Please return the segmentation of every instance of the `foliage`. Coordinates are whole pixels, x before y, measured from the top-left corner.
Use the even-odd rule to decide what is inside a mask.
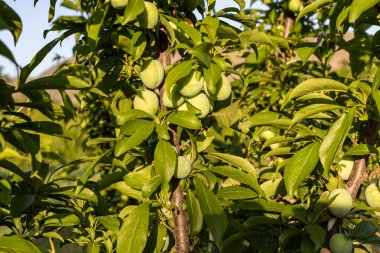
[[[60,31],[61,35],[42,48],[27,66],[22,67],[15,86],[7,79],[0,77],[0,252],[66,252],[83,248],[90,252],[284,252],[314,252],[327,247],[334,234],[354,243],[354,248],[370,251],[380,245],[379,228],[379,205],[375,197],[366,203],[366,189],[369,184],[378,193],[379,166],[380,76],[379,61],[380,33],[368,35],[368,27],[379,26],[379,0],[359,1],[263,1],[267,8],[259,11],[239,0],[229,2],[234,6],[215,11],[216,1],[156,0],[149,4],[142,0],[114,1],[64,0],[60,6],[77,11],[73,16],[54,17],[56,3],[52,0],[48,16],[53,26],[44,32]],[[30,80],[29,75],[53,48],[69,35],[78,38],[74,48],[75,62],[64,65],[53,75]],[[0,29],[9,30],[16,44],[22,30],[21,19],[4,1],[0,0]],[[353,198],[353,208],[336,218],[329,210],[330,203],[338,203],[339,196],[328,192],[343,192],[339,188],[346,188]],[[355,164],[347,183],[339,175],[346,156],[355,158]],[[343,51],[348,52],[350,62],[340,66],[333,65],[334,56]],[[0,39],[0,54],[18,66],[10,50]],[[51,95],[50,90],[58,91],[59,100]],[[353,38],[343,37],[348,31],[353,31]]]

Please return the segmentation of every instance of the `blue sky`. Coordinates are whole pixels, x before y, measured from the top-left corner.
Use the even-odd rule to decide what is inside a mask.
[[[15,1],[11,0],[3,0],[18,13],[22,20],[23,24],[23,30],[20,38],[16,46],[14,46],[11,34],[7,31],[0,31],[0,37],[13,53],[20,66],[24,66],[29,63],[38,50],[53,39],[57,37],[57,33],[50,32],[45,40],[43,37],[43,31],[47,29],[52,25],[48,23],[49,0],[40,0],[34,8],[33,4],[34,0],[19,0]],[[74,44],[74,37],[72,36],[63,41],[62,45],[57,45],[37,68],[33,71],[32,76],[37,76],[54,64],[53,59],[57,54],[65,58],[72,56],[72,47]],[[16,76],[16,67],[6,59],[0,56],[0,66],[3,67],[3,72],[11,76]],[[62,15],[71,15],[76,13],[64,7],[58,6],[62,0],[57,0],[56,17]],[[228,6],[238,6],[233,0],[217,0],[217,9],[218,9]],[[250,2],[249,0],[245,2]]]

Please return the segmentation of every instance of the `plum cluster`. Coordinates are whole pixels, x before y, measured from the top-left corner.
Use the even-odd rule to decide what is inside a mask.
[[[222,76],[219,82],[215,84],[216,88],[214,93],[210,92],[202,75],[202,73],[196,70],[192,70],[190,74],[179,80],[171,87],[170,94],[166,91],[163,92],[162,103],[166,108],[175,109],[179,111],[189,111],[195,108],[198,113],[198,118],[205,118],[213,109],[213,105],[214,101],[221,101],[230,97],[231,93],[231,84],[225,75]],[[133,107],[153,115],[157,114],[159,107],[159,98],[157,94],[154,90],[158,88],[164,79],[165,72],[161,63],[156,60],[151,60],[143,63],[140,73],[140,78],[146,89],[138,92],[133,101]]]

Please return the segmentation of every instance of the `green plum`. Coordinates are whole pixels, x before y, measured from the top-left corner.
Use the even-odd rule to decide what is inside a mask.
[[[151,60],[143,63],[141,69],[140,74],[140,78],[143,83],[146,87],[150,89],[154,89],[158,87],[162,82],[164,78],[164,74],[165,74],[163,66],[158,60]]]
[[[329,195],[329,199],[330,199],[336,196],[336,198],[332,201],[328,207],[331,213],[336,217],[343,217],[347,215],[350,211],[352,208],[353,203],[352,200],[351,194],[345,189],[334,189]]]
[[[138,14],[137,19],[142,27],[146,29],[151,29],[155,27],[158,23],[159,19],[159,16],[157,7],[153,3],[145,1],[144,3],[145,7],[144,11],[139,15]]]
[[[149,90],[143,90],[138,93],[135,97],[133,101],[133,108],[141,110],[151,115],[155,115],[156,114],[159,107],[159,100],[157,94]]]

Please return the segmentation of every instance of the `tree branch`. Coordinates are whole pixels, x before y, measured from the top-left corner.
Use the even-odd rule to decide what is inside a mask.
[[[172,182],[172,186],[173,192],[172,191],[171,202],[176,206],[176,210],[173,213],[174,232],[175,244],[175,248],[177,253],[190,253],[189,225],[188,218],[188,213],[184,208],[185,198],[183,193],[179,185],[179,180],[173,178]],[[164,68],[171,65],[171,58],[169,54],[167,48],[165,51],[161,52],[158,59],[162,64]],[[180,147],[177,132],[169,128],[169,129],[172,134],[172,142],[175,146],[178,152],[180,151]],[[165,108],[162,102],[162,98],[164,91],[163,84],[160,89],[160,105],[161,109],[165,109]]]
[[[353,199],[355,198],[358,192],[363,181],[368,175],[366,171],[368,159],[369,159],[369,155],[366,155],[355,160],[354,168],[347,183],[346,182],[346,186],[349,192],[350,192]],[[373,144],[376,139],[377,135],[377,131],[379,128],[379,124],[372,120],[369,120],[366,127],[364,134],[364,138],[363,143],[366,144]]]

